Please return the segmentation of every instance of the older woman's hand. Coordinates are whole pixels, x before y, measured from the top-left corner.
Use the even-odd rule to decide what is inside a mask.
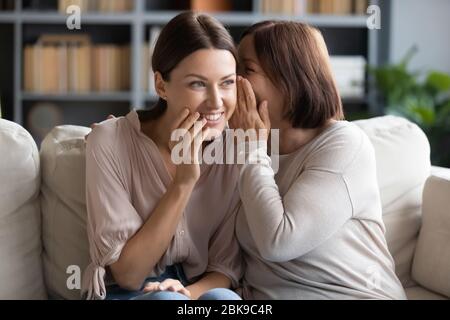
[[[270,129],[270,122],[267,101],[262,101],[258,107],[257,105],[256,96],[249,81],[242,77],[238,76],[237,83],[237,105],[234,113],[229,122],[230,127],[234,129],[242,129],[245,131],[252,129],[256,131],[256,135],[249,135],[250,139],[268,140]]]

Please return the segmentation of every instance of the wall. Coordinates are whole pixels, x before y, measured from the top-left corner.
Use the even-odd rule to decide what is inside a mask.
[[[450,73],[450,0],[393,0],[391,3],[391,20],[390,49],[389,58],[391,62],[398,62],[406,53],[410,47],[416,44],[419,50],[411,62],[411,69],[418,70],[416,69],[425,70],[434,69]]]

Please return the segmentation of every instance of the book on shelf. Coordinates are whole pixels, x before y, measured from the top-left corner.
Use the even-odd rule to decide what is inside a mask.
[[[0,0],[0,11],[11,11],[15,9],[15,0]]]
[[[333,14],[340,15],[351,14],[353,13],[352,8],[352,0],[320,0],[319,11],[320,14],[324,14],[333,15]]]
[[[368,0],[307,0],[308,2],[307,9],[308,7],[308,13],[316,14],[331,15],[364,15],[366,12],[368,4]]]
[[[342,98],[353,98],[360,99],[364,98],[365,94],[366,59],[362,56],[331,56],[330,61],[333,74],[339,91]]]
[[[220,12],[227,11],[231,11],[233,7],[232,6],[232,1],[230,0],[216,0],[210,1],[212,0],[191,0],[190,3],[190,9],[196,11]]]
[[[130,88],[129,46],[107,44],[93,45],[88,36],[72,35],[44,35],[33,45],[26,45],[24,49],[24,90],[27,92],[56,94],[124,91]]]
[[[367,0],[354,0],[354,4],[353,9],[355,14],[358,15],[363,15],[367,14],[367,10],[369,5],[369,1]]]
[[[261,0],[260,5],[261,13],[266,14],[271,14],[292,15],[301,15],[304,11],[304,0]]]
[[[261,0],[260,5],[260,9],[261,13],[266,14],[297,15],[301,15],[305,13],[312,14],[335,15],[361,15],[365,14],[368,4],[368,0]]]
[[[132,10],[134,2],[133,0],[58,0],[58,11],[65,14],[68,7],[72,5],[76,5],[79,6],[82,12],[94,12],[109,13],[128,12]]]

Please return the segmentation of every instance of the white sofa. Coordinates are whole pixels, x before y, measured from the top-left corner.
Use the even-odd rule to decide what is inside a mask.
[[[84,155],[84,136],[91,130],[83,127],[69,126],[56,127],[44,140],[39,153],[36,145],[29,133],[17,124],[0,119],[0,299],[39,299],[54,298],[79,299],[79,271],[83,270],[89,260],[86,226]],[[410,299],[450,299],[450,169],[430,167],[428,140],[422,131],[415,125],[402,118],[387,116],[356,122],[370,137],[376,151],[378,176],[383,208],[383,216],[387,228],[386,237],[396,264],[396,271]]]

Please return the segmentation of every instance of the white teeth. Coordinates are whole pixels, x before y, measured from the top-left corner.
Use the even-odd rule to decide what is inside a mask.
[[[220,119],[222,115],[223,114],[205,114],[203,115],[206,120],[211,121],[216,121]]]

